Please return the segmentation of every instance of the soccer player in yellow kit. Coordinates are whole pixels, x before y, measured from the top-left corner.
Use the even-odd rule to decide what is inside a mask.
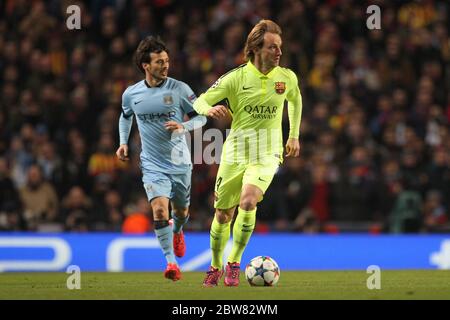
[[[237,206],[238,212],[233,229],[233,246],[226,265],[224,282],[226,286],[235,286],[239,284],[240,263],[242,255],[254,229],[256,218],[256,206],[269,186],[283,158],[282,120],[284,101],[288,100],[288,112],[290,127],[289,137],[286,146],[286,157],[299,156],[300,145],[298,140],[302,109],[301,95],[295,73],[287,68],[279,67],[282,43],[280,26],[269,20],[261,20],[254,27],[248,36],[244,50],[247,62],[225,74],[194,102],[193,108],[199,113],[217,119],[231,115],[232,119],[231,130],[224,144],[215,186],[215,213],[210,232],[210,245],[212,252],[212,262],[202,285],[209,287],[217,286],[223,272],[223,263],[222,258],[225,246],[230,237],[230,226]],[[215,104],[225,100],[228,107]]]

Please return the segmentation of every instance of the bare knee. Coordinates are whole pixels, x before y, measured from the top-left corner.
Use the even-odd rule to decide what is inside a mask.
[[[151,207],[153,208],[153,212],[154,220],[168,220],[168,210],[162,206],[155,205],[155,206]]]
[[[235,209],[236,208],[231,208],[233,209],[216,209],[215,215],[218,222],[221,224],[227,223],[231,221],[233,217]]]
[[[188,208],[175,208],[174,206],[173,211],[173,212],[177,217],[181,218],[185,218],[188,214]]]
[[[257,204],[262,198],[263,192],[256,186],[249,184],[245,184],[243,188],[240,199],[239,207],[244,210],[247,211],[251,211],[255,209],[257,205]]]
[[[242,195],[241,198],[239,206],[242,209],[246,211],[250,211],[256,208],[258,201],[257,197],[254,195]]]
[[[168,210],[168,204],[167,204],[163,201],[154,200],[151,203],[153,214],[154,219],[155,221],[162,220],[167,220],[169,219]]]

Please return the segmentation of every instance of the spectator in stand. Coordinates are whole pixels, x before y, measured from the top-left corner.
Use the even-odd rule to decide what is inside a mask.
[[[148,202],[148,199],[144,196],[142,196],[137,199],[136,204],[130,207],[125,209],[126,213],[126,217],[124,220],[122,227],[122,232],[128,234],[145,234],[153,230],[152,222],[150,218],[152,213],[151,212],[151,207]]]
[[[122,199],[120,194],[116,190],[112,189],[107,191],[104,195],[103,199],[101,199],[101,202],[97,202],[94,209],[95,213],[94,217],[96,229],[104,231],[112,231],[119,232],[122,230],[122,226],[124,218],[124,213]]]
[[[6,158],[0,156],[0,230],[25,230],[26,226],[22,214],[22,206],[19,193],[14,185],[13,181],[9,176],[10,172]]]
[[[23,205],[24,217],[30,230],[38,230],[40,225],[41,224],[55,222],[58,216],[59,202],[56,192],[53,186],[43,178],[42,170],[38,165],[34,164],[29,167],[27,174],[27,182],[25,186],[20,189],[20,194]]]
[[[73,186],[70,190],[68,194],[63,198],[61,205],[61,213],[59,219],[65,226],[65,231],[75,231],[79,232],[88,231],[91,227],[93,215],[93,204],[91,199],[87,196],[82,188],[78,186]]]
[[[88,166],[88,172],[93,181],[93,192],[95,196],[101,196],[110,190],[115,184],[120,170],[128,166],[126,163],[121,161],[116,157],[114,147],[114,141],[111,135],[107,133],[101,135],[96,152],[91,155]]]
[[[449,219],[449,216],[444,204],[441,193],[435,190],[430,190],[427,194],[425,199],[424,208],[424,225],[425,231],[439,231],[443,230],[442,227],[446,224]],[[444,231],[450,231],[449,229]]]
[[[333,219],[345,221],[367,221],[373,219],[375,202],[374,181],[374,176],[373,167],[368,149],[362,146],[353,147],[350,157],[343,167],[343,175],[333,186],[331,191],[332,215]]]

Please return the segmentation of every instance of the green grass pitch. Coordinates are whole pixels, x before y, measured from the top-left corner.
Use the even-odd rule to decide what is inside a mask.
[[[164,279],[162,272],[118,273],[103,273],[81,272],[81,290],[68,290],[66,284],[67,278],[71,275],[64,273],[6,273],[0,274],[0,299],[106,299],[195,300],[237,300],[241,299],[256,300],[274,300],[281,299],[286,300],[323,299],[427,299],[450,299],[450,271],[426,270],[381,271],[381,289],[368,290],[366,284],[369,275],[364,271],[352,271],[282,272],[278,285],[274,287],[252,287],[246,282],[243,274],[241,274],[241,285],[237,287],[224,287],[223,280],[217,288],[202,288],[203,272],[184,272],[182,281],[174,282]]]

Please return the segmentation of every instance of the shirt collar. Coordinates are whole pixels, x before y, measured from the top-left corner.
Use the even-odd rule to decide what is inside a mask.
[[[158,85],[154,87],[151,87],[146,80],[145,78],[144,80],[144,84],[145,84],[147,88],[159,88],[163,87],[165,83],[166,83],[168,78],[167,78]]]
[[[247,68],[251,70],[255,75],[262,79],[267,78],[271,79],[274,75],[279,66],[278,66],[274,68],[267,74],[266,75],[262,73],[255,67],[253,63],[249,60],[247,63]]]

